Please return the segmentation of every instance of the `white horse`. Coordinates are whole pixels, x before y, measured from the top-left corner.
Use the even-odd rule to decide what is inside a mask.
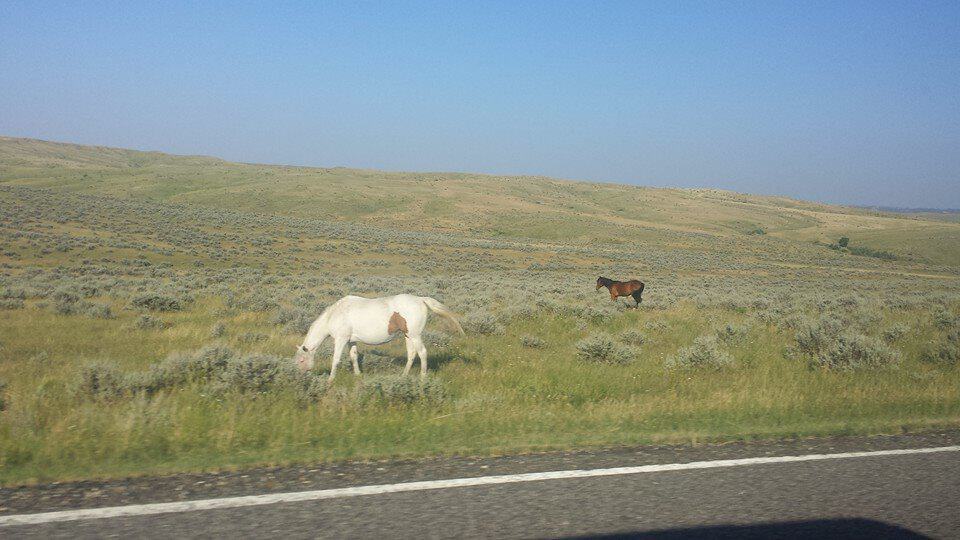
[[[401,333],[406,337],[407,362],[403,374],[409,374],[415,355],[420,357],[421,378],[427,374],[427,351],[420,336],[427,321],[429,310],[449,320],[461,335],[465,334],[454,314],[442,304],[433,298],[403,294],[372,299],[356,296],[346,296],[328,307],[312,324],[302,344],[298,348],[294,361],[302,372],[313,368],[316,351],[328,336],[333,338],[334,349],[329,379],[333,380],[345,346],[349,345],[349,354],[355,374],[359,374],[357,343],[376,345],[386,343]]]

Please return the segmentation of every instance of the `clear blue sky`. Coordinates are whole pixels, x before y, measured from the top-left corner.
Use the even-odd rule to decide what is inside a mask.
[[[4,0],[0,2],[0,134],[182,153],[209,154],[237,161],[391,169],[529,174],[663,186],[706,186],[854,204],[960,207],[960,2],[773,2],[739,3],[549,2],[247,3],[48,2]]]

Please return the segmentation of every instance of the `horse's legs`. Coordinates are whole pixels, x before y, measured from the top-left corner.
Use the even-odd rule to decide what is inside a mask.
[[[407,361],[406,365],[403,372],[403,375],[408,375],[413,363],[415,356],[417,352],[415,344],[411,338],[407,337],[406,339]]]
[[[358,361],[359,357],[357,345],[356,343],[350,343],[349,356],[351,360],[353,367],[354,373],[357,375],[361,374]]]
[[[428,369],[428,360],[427,351],[422,339],[418,338],[416,339],[417,349],[417,354],[420,358],[421,378],[426,377]]]
[[[331,365],[331,370],[329,378],[330,382],[334,379],[338,365],[340,361],[343,352],[345,341],[335,340],[334,349]]]

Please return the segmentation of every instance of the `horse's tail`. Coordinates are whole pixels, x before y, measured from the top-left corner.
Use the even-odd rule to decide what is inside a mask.
[[[421,297],[421,299],[428,308],[433,312],[449,321],[456,329],[460,335],[465,335],[465,333],[454,313],[440,302],[430,297]]]

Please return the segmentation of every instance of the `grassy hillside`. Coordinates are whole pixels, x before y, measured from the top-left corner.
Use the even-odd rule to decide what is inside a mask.
[[[893,431],[960,424],[960,224],[712,190],[670,190],[528,178],[264,166],[0,137],[0,483],[357,458],[517,451],[595,445]],[[324,383],[330,351],[321,353],[318,372],[301,376],[291,370],[290,357],[310,321],[330,302],[346,294],[382,295],[404,292],[436,297],[462,314],[467,337],[451,336],[438,321],[429,324],[430,376],[426,382],[398,377],[404,361],[402,343],[363,348],[363,377],[343,371],[331,387]],[[598,274],[644,279],[648,289],[639,310],[593,289]],[[899,258],[886,260],[826,247],[844,234],[852,246],[891,251]]]
[[[521,238],[583,244],[599,241],[612,244],[671,239],[671,233],[700,233],[711,236],[736,237],[758,233],[801,241],[830,243],[844,235],[858,243],[918,261],[960,267],[960,243],[950,241],[960,237],[960,224],[803,202],[783,198],[752,196],[714,190],[663,189],[566,181],[537,177],[509,177],[440,173],[396,173],[338,168],[330,169],[235,164],[212,158],[172,156],[165,154],[63,144],[23,139],[0,138],[0,178],[7,184],[52,187],[75,192],[209,206],[231,210],[316,219],[353,221],[406,230],[455,232],[485,237]]]

